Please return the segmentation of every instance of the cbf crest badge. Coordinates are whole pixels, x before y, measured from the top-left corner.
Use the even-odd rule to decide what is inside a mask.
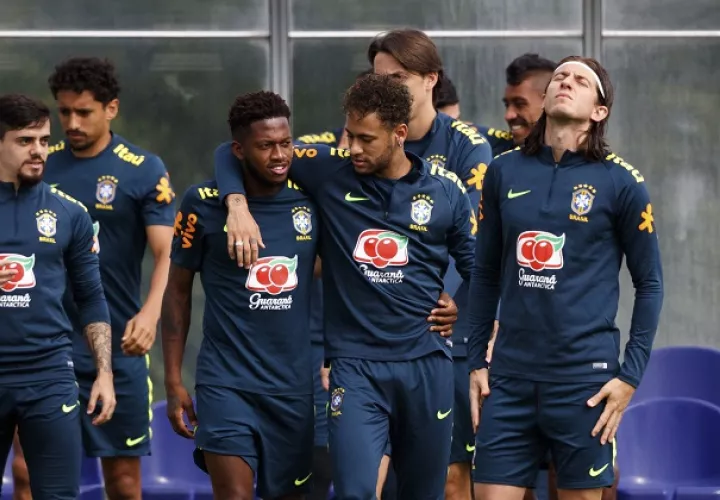
[[[411,218],[416,225],[425,226],[430,222],[434,203],[431,197],[425,194],[418,194],[414,196],[411,205]]]
[[[110,205],[115,200],[117,189],[118,179],[113,176],[107,175],[99,177],[96,189],[96,198],[99,203],[95,208],[102,209],[111,209]]]
[[[330,404],[330,408],[331,416],[336,417],[341,414],[340,410],[344,399],[345,390],[342,388],[335,388],[331,395]]]
[[[312,216],[311,211],[308,207],[302,206],[292,208],[292,217],[294,229],[300,234],[296,236],[296,241],[308,241],[312,239],[310,235],[313,229],[312,222]]]
[[[440,168],[444,168],[447,160],[445,156],[438,154],[433,154],[426,159],[432,166]]]
[[[57,217],[55,213],[49,210],[41,210],[36,213],[36,223],[38,231],[41,235],[39,239],[41,242],[55,243],[54,237],[57,230]]]
[[[571,209],[576,215],[586,219],[585,216],[589,213],[592,208],[596,192],[596,190],[593,186],[586,184],[575,185],[573,189],[571,205]]]

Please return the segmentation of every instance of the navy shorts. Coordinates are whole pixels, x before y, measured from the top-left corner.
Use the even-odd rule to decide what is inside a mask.
[[[200,385],[196,389],[198,427],[195,434],[196,446],[206,452],[222,455],[237,456],[243,459],[256,474],[259,497],[274,498],[292,494],[305,494],[309,492],[311,484],[310,478],[313,459],[314,409],[312,395],[269,395],[257,394],[224,387]]]
[[[477,483],[512,485],[517,487],[534,488],[540,465],[550,452],[557,476],[557,488],[562,489],[591,489],[612,486],[614,479],[614,444],[601,445],[600,436],[592,437],[591,433],[605,406],[587,407],[587,400],[599,391],[604,383],[544,383],[499,376],[490,376],[490,394],[484,403],[476,443],[474,479]]]
[[[453,361],[454,379],[454,394],[452,444],[451,448],[450,463],[472,463],[475,450],[475,433],[473,432],[469,393],[469,375],[467,358],[459,358],[455,357]]]
[[[83,409],[81,417],[82,431],[82,440],[86,455],[90,457],[121,457],[150,455],[152,386],[149,376],[149,355],[139,357],[118,357],[113,359],[113,370],[116,399],[116,408],[111,420],[99,427],[92,424],[93,415],[87,415],[86,410],[96,372],[75,369],[80,389],[80,401]]]
[[[51,498],[61,500],[78,499],[82,457],[80,421],[81,406],[78,400],[78,387],[73,379],[34,383],[26,386],[0,388],[0,457],[6,461],[11,448],[16,426],[30,477],[30,485],[33,498]]]
[[[338,498],[374,498],[380,461],[386,451],[389,435],[392,448],[392,461],[398,484],[398,498],[411,498],[419,500],[443,500],[449,458],[452,427],[453,393],[452,360],[443,353],[437,352],[411,361],[372,361],[348,358],[339,358],[332,361],[329,415],[329,436],[330,452],[334,468],[334,487]]]
[[[328,443],[327,409],[329,400],[329,392],[325,390],[322,386],[320,375],[320,370],[324,362],[324,347],[322,343],[318,343],[312,342],[313,358],[313,371],[314,394],[315,418],[315,430],[314,445],[317,447],[327,447]]]

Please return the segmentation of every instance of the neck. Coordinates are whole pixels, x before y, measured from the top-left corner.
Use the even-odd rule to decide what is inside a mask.
[[[72,150],[73,156],[80,158],[90,158],[94,157],[98,155],[109,145],[112,140],[112,133],[108,130],[103,136],[90,147],[86,149],[82,150]]]
[[[244,179],[246,194],[249,197],[265,197],[272,196],[280,192],[285,187],[286,183],[276,184],[271,184],[258,179],[257,174],[250,171],[250,168],[244,166]]]
[[[408,125],[408,133],[407,140],[413,141],[422,139],[431,129],[434,120],[437,115],[437,112],[432,105],[432,99],[426,105],[417,110],[415,114],[412,116]]]
[[[387,167],[377,174],[379,177],[396,180],[401,178],[408,174],[412,167],[411,161],[405,154],[404,149],[397,147]]]
[[[577,152],[585,142],[589,124],[570,121],[560,121],[554,120],[548,117],[545,131],[544,140],[545,144],[551,147],[555,161],[560,161],[565,151]]]

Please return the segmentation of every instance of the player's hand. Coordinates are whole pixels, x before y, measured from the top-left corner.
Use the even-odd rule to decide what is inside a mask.
[[[14,276],[18,273],[18,270],[14,268],[7,268],[6,265],[10,265],[3,259],[0,263],[0,287],[11,281]]]
[[[91,391],[86,414],[90,415],[94,412],[99,401],[101,404],[100,413],[92,419],[92,424],[98,426],[105,423],[111,419],[113,415],[116,406],[116,402],[113,379],[112,373],[102,372],[97,375],[93,385]]]
[[[428,318],[428,322],[434,325],[430,327],[430,331],[439,332],[442,337],[450,337],[452,334],[452,329],[453,325],[457,320],[457,315],[458,311],[455,303],[451,296],[446,292],[442,292],[437,303],[439,307],[432,310]]]
[[[148,353],[155,341],[158,321],[158,320],[142,310],[138,314],[128,321],[124,334],[121,340],[121,347],[124,354],[130,356],[140,356]]]
[[[166,388],[167,402],[167,416],[174,431],[179,435],[190,440],[194,438],[194,430],[198,423],[194,408],[193,402],[186,388],[182,385],[178,385],[171,388]],[[192,428],[188,427],[183,417],[185,413]]]
[[[488,344],[488,347],[486,357],[486,361],[489,365],[491,363],[492,357],[495,341],[499,327],[499,322],[495,319],[493,331],[491,339]]]
[[[605,384],[598,393],[588,400],[588,406],[594,407],[600,404],[603,400],[607,400],[605,408],[592,431],[592,436],[595,437],[602,431],[601,442],[603,445],[614,440],[618,428],[624,412],[628,405],[636,389],[618,378],[614,378]]]
[[[259,248],[265,248],[259,228],[256,222],[250,213],[244,197],[240,195],[229,195],[227,203],[228,208],[227,225],[227,241],[228,251],[230,258],[236,260],[239,266],[248,269],[257,261],[259,254]]]
[[[489,380],[489,371],[486,367],[482,369],[475,370],[470,373],[470,402],[473,430],[476,434],[480,421],[480,417],[483,403],[485,398],[490,395]]]
[[[329,391],[330,381],[330,368],[326,368],[323,363],[320,370],[320,374],[322,386],[323,387],[325,391]]]

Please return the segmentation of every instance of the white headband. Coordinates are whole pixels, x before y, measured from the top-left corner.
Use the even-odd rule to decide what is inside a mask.
[[[602,97],[605,98],[605,93],[600,79],[596,72],[590,67],[586,64],[582,62],[578,61],[567,61],[556,68],[555,73],[556,73],[563,67],[569,65],[576,65],[584,68],[590,72],[593,76],[596,82],[599,91]]]

